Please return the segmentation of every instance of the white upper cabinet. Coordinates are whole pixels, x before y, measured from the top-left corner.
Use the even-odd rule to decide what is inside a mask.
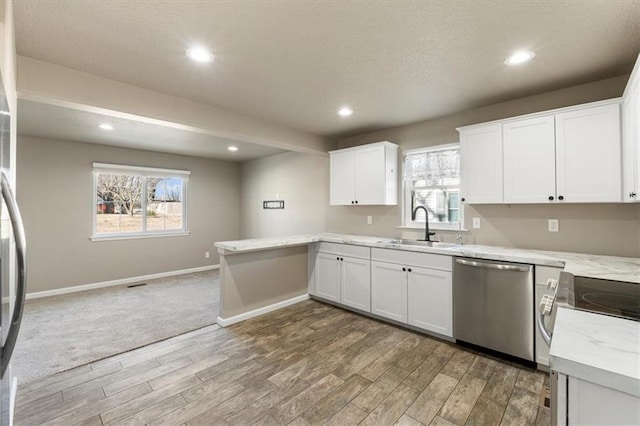
[[[492,203],[502,203],[503,199],[502,144],[502,125],[497,123],[460,130],[461,180],[461,201],[473,204]]]
[[[352,204],[355,199],[355,155],[351,152],[336,152],[330,154],[330,201],[331,205],[339,205]]]
[[[504,203],[539,203],[556,200],[555,165],[555,128],[554,115],[508,122],[503,125],[504,181]]]
[[[513,118],[479,125],[460,128],[461,164],[461,200],[471,204],[492,203],[577,203],[622,202],[622,166],[620,120],[620,98]],[[637,172],[631,179],[631,172],[625,171],[626,181],[637,181]],[[637,158],[637,152],[631,157]]]
[[[640,202],[640,55],[639,57],[623,96],[622,126],[623,132],[622,141],[623,139],[623,201],[628,202]]]
[[[330,205],[397,205],[397,188],[398,146],[389,142],[381,142],[330,152]]]
[[[608,105],[582,109],[556,114],[556,148],[557,194],[558,200],[566,202],[622,202],[621,171],[620,105],[616,103]]]

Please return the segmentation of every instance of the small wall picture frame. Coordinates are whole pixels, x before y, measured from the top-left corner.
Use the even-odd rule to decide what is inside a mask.
[[[285,204],[284,200],[265,200],[267,201],[263,201],[263,209],[267,210],[272,209],[283,209],[285,208]]]

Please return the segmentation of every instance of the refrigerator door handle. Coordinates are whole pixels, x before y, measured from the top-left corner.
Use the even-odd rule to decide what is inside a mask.
[[[8,366],[13,351],[15,347],[24,308],[26,291],[26,239],[21,216],[8,180],[4,172],[2,172],[0,178],[1,193],[6,203],[14,234],[16,247],[17,269],[16,303],[5,343],[0,352],[0,377],[4,377],[5,371]]]

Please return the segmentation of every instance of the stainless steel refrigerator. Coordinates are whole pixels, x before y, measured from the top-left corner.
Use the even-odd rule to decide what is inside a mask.
[[[10,180],[11,172],[11,156],[16,154],[11,152],[11,116],[16,111],[10,111],[4,87],[0,76],[0,184],[1,188],[0,235],[0,325],[2,344],[0,351],[0,372],[1,376],[0,393],[0,426],[11,426],[13,418],[13,400],[15,396],[15,382],[12,377],[10,365],[11,358],[18,334],[24,306],[26,287],[26,241],[20,213],[14,197]]]

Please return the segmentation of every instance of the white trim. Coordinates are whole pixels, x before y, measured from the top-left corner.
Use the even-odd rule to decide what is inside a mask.
[[[494,124],[501,125],[508,122],[537,117],[585,109],[599,106],[603,106],[613,104],[621,104],[623,100],[622,96],[610,99],[580,104],[548,110],[521,115],[508,117],[502,119],[498,119],[459,127],[455,128],[458,132],[484,126],[490,124]]]
[[[456,232],[460,231],[463,232],[469,232],[469,229],[461,228],[459,229],[457,225],[454,227],[442,227],[443,223],[437,223],[431,224],[430,222],[429,229],[435,231]],[[397,229],[420,230],[424,232],[425,228],[424,223],[420,226],[416,225],[404,225],[396,226]]]
[[[143,174],[151,174],[155,176],[158,173],[166,175],[177,176],[188,176],[192,173],[190,171],[182,170],[158,168],[135,166],[118,164],[114,164],[94,162],[92,167],[99,170],[96,171],[105,172],[117,170],[119,171],[122,170],[129,172],[140,172]]]
[[[153,238],[162,237],[185,236],[190,235],[190,231],[184,231],[170,232],[161,232],[133,233],[111,234],[95,235],[88,238],[92,241],[112,241],[119,240],[136,239]]]
[[[444,150],[456,149],[460,150],[460,141],[449,143],[429,146],[405,151],[402,156],[401,167],[401,183],[402,187],[401,202],[401,225],[396,228],[419,229],[425,230],[425,224],[421,222],[415,222],[411,220],[411,212],[407,210],[408,194],[410,189],[404,177],[405,160],[408,155],[432,152]],[[459,200],[459,221],[456,223],[430,222],[429,225],[430,230],[439,231],[454,231],[465,230],[458,227],[464,223],[464,205]],[[462,176],[460,176],[460,181],[457,188],[460,195]]]
[[[58,289],[29,293],[26,294],[26,299],[35,299],[52,296],[78,292],[95,289],[121,285],[136,283],[143,281],[168,277],[192,273],[201,272],[218,269],[221,267],[218,263],[217,265],[213,265],[158,273],[140,276],[107,281],[90,284],[68,287]]]
[[[256,317],[295,304],[305,301],[309,299],[309,294],[304,294],[280,302],[250,311],[225,319],[220,316],[217,317],[216,322],[220,326],[224,327]]]
[[[458,147],[459,149],[460,145],[459,141],[455,142],[446,144],[442,144],[424,147],[415,149],[407,150],[403,152],[403,158],[409,155],[421,154],[422,153],[438,151],[442,150],[446,150]]]
[[[11,382],[11,393],[9,401],[10,401],[9,414],[9,426],[13,426],[14,422],[12,421],[14,420],[15,406],[17,398],[18,377],[13,376]]]
[[[333,150],[329,151],[329,155],[330,154],[345,152],[357,150],[364,148],[372,148],[381,146],[398,147],[398,145],[392,142],[386,141],[379,141],[381,142],[368,143],[363,145],[359,145],[351,147]]]

